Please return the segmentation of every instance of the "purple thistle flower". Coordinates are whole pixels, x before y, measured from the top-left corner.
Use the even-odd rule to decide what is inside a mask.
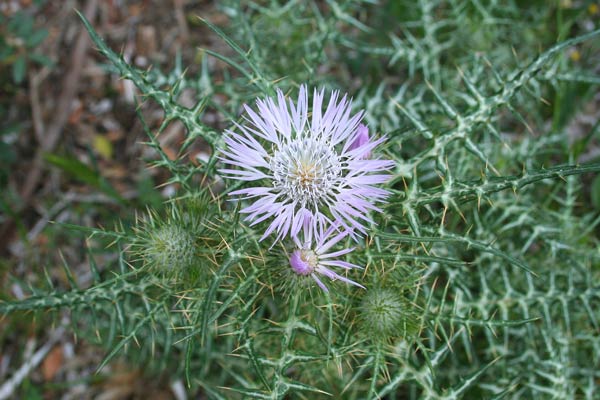
[[[335,258],[349,253],[355,248],[349,248],[329,253],[328,250],[347,236],[350,235],[348,231],[339,232],[336,228],[336,226],[332,226],[325,231],[319,230],[313,244],[313,230],[308,220],[303,224],[304,228],[303,231],[304,241],[302,242],[296,237],[293,238],[297,248],[289,255],[289,262],[293,272],[298,275],[303,276],[310,276],[325,293],[329,291],[325,284],[320,280],[319,275],[324,276],[333,281],[338,280],[365,289],[365,287],[352,280],[340,275],[331,269],[339,267],[346,270],[350,270],[356,268],[361,269],[363,268],[345,261],[336,260]]]
[[[384,137],[371,141],[368,136],[368,129],[360,123],[363,113],[351,114],[351,102],[345,94],[339,101],[339,91],[332,92],[326,108],[323,113],[324,91],[314,91],[311,114],[306,86],[301,85],[297,103],[287,102],[282,91],[277,90],[277,99],[257,99],[257,113],[245,105],[247,125],[235,124],[240,133],[226,130],[225,139],[226,148],[222,152],[221,160],[238,169],[228,168],[219,170],[224,177],[246,181],[263,181],[264,185],[234,191],[229,194],[246,200],[250,199],[254,202],[240,211],[247,215],[245,220],[252,221],[251,226],[266,220],[272,219],[261,240],[276,231],[276,241],[289,234],[295,238],[308,217],[315,232],[337,222],[356,240],[356,231],[365,234],[365,224],[373,222],[367,215],[370,210],[382,212],[374,203],[382,202],[390,192],[374,186],[385,182],[390,176],[388,172],[394,165],[394,161],[369,158],[372,150],[384,141]]]

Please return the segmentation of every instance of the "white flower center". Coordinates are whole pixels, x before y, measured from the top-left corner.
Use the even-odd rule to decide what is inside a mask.
[[[308,137],[294,139],[277,150],[271,159],[270,164],[274,178],[273,185],[293,201],[298,203],[304,207],[311,203],[316,209],[319,202],[331,194],[342,172],[342,164],[338,156],[327,142]]]

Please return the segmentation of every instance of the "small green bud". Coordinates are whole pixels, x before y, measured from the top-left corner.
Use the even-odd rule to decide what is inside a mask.
[[[371,338],[375,340],[387,340],[393,338],[408,338],[413,336],[417,332],[419,325],[419,319],[416,310],[416,306],[406,299],[402,293],[396,289],[390,288],[372,288],[367,291],[363,298],[359,307],[359,323],[361,330]]]
[[[155,268],[164,272],[177,271],[185,270],[192,267],[196,260],[195,239],[191,232],[184,226],[173,224],[168,224],[157,228],[156,231],[150,232],[145,244],[144,255],[145,261],[150,264]]]
[[[208,196],[202,194],[175,200],[167,205],[166,213],[160,213],[151,211],[142,218],[135,229],[136,239],[130,248],[135,260],[141,260],[145,269],[152,273],[159,274],[164,277],[176,279],[178,282],[193,286],[201,285],[216,263],[220,250],[219,246],[220,240],[215,228],[221,225],[215,222],[218,208]]]

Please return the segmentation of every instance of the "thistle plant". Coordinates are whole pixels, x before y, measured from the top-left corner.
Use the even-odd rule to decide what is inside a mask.
[[[112,229],[81,228],[118,256],[116,265],[90,263],[94,282],[88,287],[62,290],[34,288],[28,299],[0,302],[0,312],[70,309],[75,333],[107,349],[99,370],[116,357],[146,365],[150,374],[167,371],[170,380],[183,380],[190,393],[213,398],[474,399],[485,398],[596,399],[599,395],[597,366],[600,362],[598,212],[589,202],[590,184],[600,164],[589,149],[597,145],[597,122],[581,137],[572,134],[571,126],[585,111],[583,104],[597,105],[598,30],[588,30],[586,7],[567,13],[562,1],[549,8],[512,2],[423,0],[381,3],[355,0],[280,4],[223,2],[231,25],[223,29],[201,20],[230,49],[224,54],[205,49],[198,76],[187,76],[178,64],[172,72],[137,70],[109,47],[86,19],[81,19],[98,49],[122,78],[133,82],[147,101],[154,101],[164,110],[164,122],[156,132],[148,130],[148,144],[158,155],[150,166],[165,169],[181,192],[160,211],[139,211],[143,216]],[[156,138],[176,119],[187,128],[178,158],[168,158]],[[200,138],[211,148],[208,160],[193,165],[183,155]],[[195,91],[198,103],[188,109],[177,102],[183,90]],[[210,68],[206,57],[215,57],[228,65],[224,78]],[[228,122],[225,130],[208,122],[207,109]],[[575,48],[589,60],[576,64],[566,53]],[[563,20],[559,33],[548,28]]]

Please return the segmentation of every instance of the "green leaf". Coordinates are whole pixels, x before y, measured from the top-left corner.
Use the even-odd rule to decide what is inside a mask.
[[[98,173],[82,162],[76,159],[68,157],[64,157],[53,154],[48,154],[44,157],[49,163],[60,168],[81,182],[94,186],[99,186],[100,177]]]
[[[126,201],[114,188],[111,184],[107,181],[96,171],[87,165],[76,159],[68,157],[64,157],[53,154],[46,154],[45,159],[51,164],[58,167],[76,179],[95,188],[100,190],[109,196],[121,203],[126,203]]]
[[[47,57],[41,54],[37,53],[34,53],[29,55],[29,60],[30,60],[38,64],[43,66],[50,67],[54,66],[54,61]]]
[[[22,126],[18,123],[12,123],[10,124],[5,126],[1,128],[0,129],[0,136],[7,135],[9,134],[18,132]],[[0,116],[2,116],[2,112],[0,110]]]
[[[26,43],[27,47],[32,48],[37,46],[42,43],[45,38],[47,37],[48,33],[49,32],[45,29],[41,29],[34,32],[28,37],[27,38]]]
[[[20,37],[26,37],[31,30],[33,23],[32,19],[26,14],[22,11],[20,11],[15,14],[9,19],[8,28],[10,32]]]
[[[16,161],[16,155],[12,147],[4,142],[0,141],[0,163],[3,167],[1,168],[7,167],[11,164]]]
[[[26,72],[26,59],[24,55],[21,55],[16,59],[12,66],[12,73],[13,81],[17,84],[19,84],[23,82]]]
[[[0,62],[4,62],[9,59],[14,52],[16,52],[14,48],[8,45],[3,41],[2,37],[0,37]]]

